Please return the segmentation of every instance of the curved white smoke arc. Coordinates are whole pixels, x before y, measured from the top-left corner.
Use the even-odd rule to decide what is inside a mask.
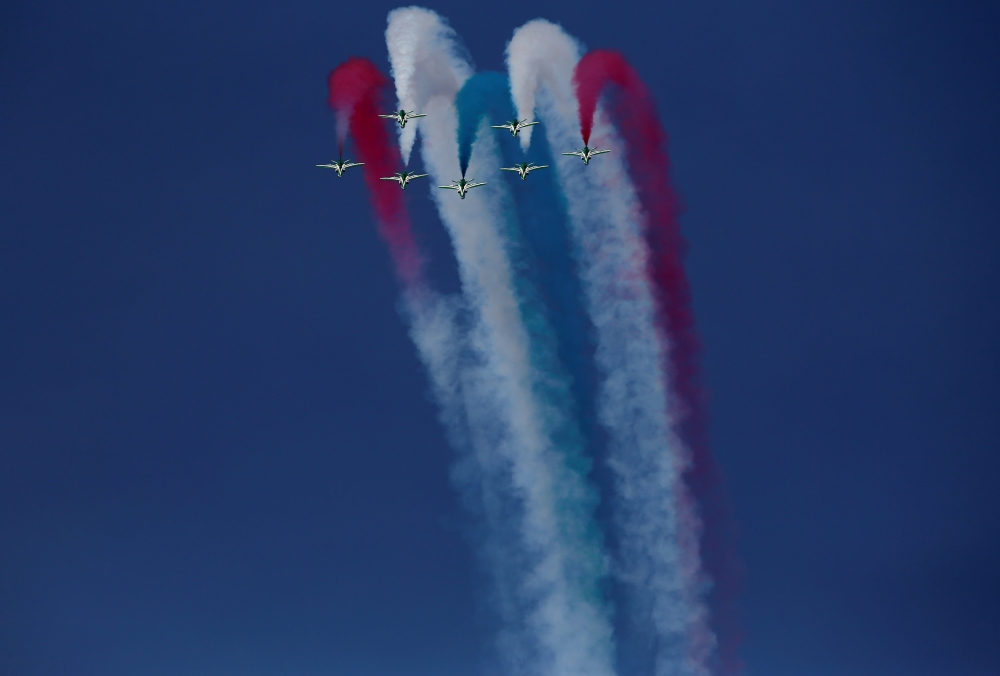
[[[511,95],[517,111],[518,119],[534,119],[536,110],[536,97],[543,88],[549,91],[548,105],[556,107],[560,119],[576,119],[577,105],[571,82],[564,74],[572,73],[584,50],[583,45],[564,32],[558,25],[542,19],[536,19],[517,29],[506,50],[506,59],[511,86]],[[533,127],[527,127],[519,133],[522,148],[526,150],[529,146]]]
[[[488,184],[472,191],[462,201],[452,192],[430,188],[453,244],[471,325],[467,338],[470,354],[459,376],[467,415],[472,462],[462,462],[455,473],[478,490],[481,507],[493,533],[515,532],[516,556],[499,541],[486,544],[499,592],[498,605],[509,632],[503,637],[514,671],[533,676],[612,676],[612,628],[600,600],[590,593],[604,570],[600,552],[591,557],[590,518],[564,505],[585,501],[588,490],[584,478],[568,467],[548,434],[554,418],[566,413],[547,407],[534,394],[537,374],[531,364],[529,337],[523,324],[504,232],[512,210],[499,171],[499,154],[493,132],[484,126],[480,130],[467,174]],[[472,69],[461,60],[452,30],[431,10],[410,7],[390,13],[387,42],[393,74],[403,78],[397,85],[401,103],[429,115],[421,119],[422,157],[434,186],[459,178],[455,96]],[[512,495],[519,509],[515,526],[504,522],[508,515],[501,503]],[[412,146],[412,137],[402,136],[404,155]]]
[[[390,11],[386,36],[399,108],[426,114],[425,103],[433,92],[452,90],[456,92],[473,73],[473,67],[463,58],[455,32],[439,14],[421,7],[406,7]],[[418,128],[428,118],[419,118],[411,121],[399,132],[400,147],[404,163],[408,163]]]
[[[618,535],[617,575],[631,591],[630,622],[635,628],[647,625],[657,641],[657,676],[700,676],[709,673],[707,665],[712,647],[707,626],[707,609],[700,596],[703,580],[697,553],[698,521],[680,474],[689,462],[687,450],[673,431],[671,392],[665,380],[666,337],[657,330],[654,296],[646,272],[649,253],[644,237],[645,220],[624,164],[625,149],[611,125],[599,113],[592,138],[596,146],[613,150],[586,167],[578,158],[556,155],[556,168],[567,200],[587,307],[596,332],[596,359],[600,375],[598,413],[609,436],[608,464],[614,472],[616,497],[614,524]],[[573,70],[582,53],[580,44],[555,24],[538,19],[516,30],[506,50],[512,92],[519,118],[536,116],[555,153],[579,147],[581,140],[576,100],[572,85]]]

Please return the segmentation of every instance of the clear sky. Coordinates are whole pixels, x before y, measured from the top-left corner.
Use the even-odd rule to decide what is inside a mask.
[[[480,613],[483,582],[462,531],[465,518],[447,476],[452,458],[397,306],[397,289],[359,177],[314,168],[337,154],[332,116],[325,105],[327,72],[353,54],[388,67],[383,34],[389,2],[351,3],[167,2],[5,3],[0,17],[0,673],[21,676],[215,675],[458,676],[488,672],[489,627]],[[450,19],[481,69],[503,70],[503,48],[515,27],[539,16],[558,22],[591,47],[621,49],[650,85],[670,136],[675,181],[684,198],[688,260],[712,400],[712,445],[727,478],[746,568],[743,619],[748,676],[969,675],[1000,674],[1000,168],[1000,13],[992,3],[794,1],[542,2],[520,4],[438,2],[428,5]],[[455,284],[447,241],[423,186],[406,194],[443,284]]]

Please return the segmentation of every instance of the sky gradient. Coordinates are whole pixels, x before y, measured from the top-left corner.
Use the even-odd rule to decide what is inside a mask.
[[[350,55],[369,57],[388,72],[384,34],[388,3],[41,3],[0,9],[0,500],[0,673],[21,675],[318,674],[361,676],[490,674],[485,646],[492,630],[480,612],[483,582],[463,533],[467,523],[447,474],[453,460],[398,308],[398,290],[360,177],[314,168],[336,156],[335,124],[325,102],[327,73]],[[479,69],[503,70],[503,48],[515,27],[539,15],[562,24],[589,47],[620,49],[648,83],[671,141],[672,177],[687,208],[682,220],[711,407],[711,443],[729,488],[746,574],[742,611],[748,676],[983,675],[1000,672],[1000,365],[998,361],[1000,14],[986,3],[724,2],[641,4],[609,13],[602,3],[538,2],[529,7],[442,2],[430,6],[451,20]],[[430,275],[446,289],[457,285],[447,239],[426,192],[415,183],[405,192],[415,226],[432,256]]]

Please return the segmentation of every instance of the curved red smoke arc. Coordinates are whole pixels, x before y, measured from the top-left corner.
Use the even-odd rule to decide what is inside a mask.
[[[397,273],[406,287],[411,288],[422,285],[423,262],[414,239],[402,191],[396,182],[382,181],[380,177],[391,176],[402,165],[397,145],[378,116],[389,79],[370,61],[363,58],[351,57],[331,72],[328,79],[329,91],[328,103],[336,114],[338,126],[338,139],[341,153],[348,131],[352,137],[361,162],[365,181],[377,221],[379,234],[387,242]]]
[[[669,158],[666,150],[667,136],[659,122],[654,100],[638,75],[621,54],[605,49],[588,52],[575,67],[574,79],[579,106],[581,132],[585,145],[589,145],[595,111],[603,94],[606,108],[625,143],[628,169],[647,219],[646,237],[651,253],[649,272],[658,296],[658,322],[670,345],[668,364],[673,390],[683,408],[678,432],[692,452],[692,464],[685,474],[685,481],[698,503],[703,528],[700,546],[703,564],[714,583],[709,600],[718,641],[718,671],[725,675],[740,673],[742,666],[737,653],[741,637],[734,604],[741,586],[741,567],[735,555],[735,532],[718,467],[710,451],[707,426],[707,398],[699,368],[700,343],[695,326],[690,288],[682,263],[686,245],[680,231],[680,202],[669,181]]]

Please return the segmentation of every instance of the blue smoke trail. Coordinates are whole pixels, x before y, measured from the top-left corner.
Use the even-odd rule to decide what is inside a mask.
[[[530,337],[532,366],[541,376],[534,382],[534,391],[550,410],[562,413],[550,417],[552,442],[565,453],[566,468],[586,480],[593,464],[587,452],[588,437],[577,422],[594,418],[580,413],[594,410],[584,384],[590,382],[585,351],[588,328],[573,257],[565,202],[557,182],[548,143],[536,142],[526,155],[512,136],[500,132],[499,147],[506,167],[525,160],[550,165],[523,181],[512,171],[508,180],[508,193],[513,199],[514,212],[503,220],[506,244],[514,275],[513,283],[523,322]],[[507,76],[499,73],[486,72],[470,77],[456,97],[460,162],[467,166],[472,153],[473,144],[484,118],[492,124],[515,117]],[[562,500],[562,509],[583,516],[590,532],[581,534],[597,558],[604,538],[592,517],[597,507],[598,495],[588,483],[589,496],[569,495]],[[602,576],[593,574],[602,564],[592,560],[572,576],[589,588],[585,594],[599,603],[602,593],[596,585]]]
[[[455,104],[458,112],[458,137],[460,169],[464,178],[471,156],[472,148],[484,117],[492,124],[500,123],[491,120],[506,121],[512,119],[515,113],[509,90],[508,79],[500,73],[487,71],[475,75],[467,80],[456,96]]]
[[[535,134],[532,146],[525,152],[514,137],[501,130],[498,134],[504,166],[522,162],[531,162],[549,167],[532,173],[523,181],[513,172],[506,175],[509,191],[514,199],[519,230],[508,234],[511,248],[511,259],[523,287],[520,292],[540,294],[543,312],[555,335],[554,349],[562,366],[569,371],[572,401],[566,401],[584,428],[586,440],[592,440],[596,433],[594,394],[596,387],[596,375],[593,365],[591,340],[592,330],[585,308],[574,254],[575,250],[564,196],[557,179],[554,158],[545,134]],[[501,73],[485,72],[470,78],[457,97],[460,160],[469,161],[475,137],[484,116],[491,125],[516,118],[516,113],[510,95],[509,79]],[[535,339],[551,340],[550,331],[532,332]]]
[[[452,193],[431,190],[455,250],[462,286],[462,301],[440,308],[443,321],[415,333],[460,457],[453,471],[456,483],[484,521],[479,551],[495,582],[492,601],[502,621],[497,646],[511,676],[614,676],[616,632],[643,643],[634,654],[655,656],[656,676],[706,676],[712,648],[696,544],[698,521],[683,479],[688,450],[675,435],[678,418],[672,374],[664,368],[672,346],[656,325],[655,287],[647,272],[646,215],[627,170],[620,134],[606,119],[593,131],[618,153],[584,171],[579,162],[554,155],[548,144],[568,149],[579,139],[578,98],[572,84],[581,46],[552,23],[534,22],[515,33],[507,52],[513,90],[501,74],[474,76],[453,30],[433,11],[410,6],[391,13],[386,34],[400,106],[429,114],[399,135],[406,155],[419,128],[423,161],[437,184],[469,172],[490,184],[460,200]],[[636,592],[622,627],[615,628],[606,594],[611,555],[619,583]],[[485,126],[515,117],[512,93],[521,117],[542,116],[535,144]],[[607,550],[596,518],[596,483],[606,490],[611,517]],[[523,181],[498,167],[528,160],[551,165]],[[622,672],[653,671],[654,664],[624,660]],[[607,459],[591,476],[591,457]]]
[[[525,152],[514,137],[505,132],[498,132],[504,166],[527,161],[549,167],[532,173],[523,181],[512,171],[507,176],[508,187],[515,204],[517,225],[508,232],[511,259],[517,273],[519,297],[537,302],[537,326],[525,317],[533,338],[542,340],[550,351],[554,350],[563,369],[568,370],[570,399],[564,402],[583,425],[586,440],[591,440],[595,433],[594,396],[596,382],[591,343],[592,328],[586,314],[576,263],[565,199],[558,182],[553,155],[545,134],[535,134],[532,146]],[[496,124],[516,118],[508,80],[504,74],[488,71],[472,76],[456,96],[460,163],[467,168],[477,133],[485,116],[489,124]]]
[[[568,376],[552,346],[557,342],[540,293],[528,274],[531,250],[522,236],[516,201],[502,171],[501,134],[484,127],[484,111],[510,112],[509,94],[498,101],[466,105],[464,151],[459,150],[457,93],[472,74],[466,63],[458,64],[456,37],[441,18],[428,10],[411,7],[392,12],[386,36],[400,100],[429,115],[419,125],[424,163],[436,183],[443,183],[465,169],[490,183],[462,200],[434,189],[436,203],[454,246],[468,312],[468,362],[460,357],[457,374],[473,443],[453,474],[464,495],[473,499],[485,519],[481,553],[497,586],[491,599],[502,621],[497,644],[505,672],[517,676],[613,676],[613,633],[609,610],[601,590],[608,576],[607,558],[594,514],[597,496],[587,479],[588,466],[577,422],[563,402],[571,399]],[[485,87],[481,93],[494,100],[491,91],[506,94],[506,87]]]

